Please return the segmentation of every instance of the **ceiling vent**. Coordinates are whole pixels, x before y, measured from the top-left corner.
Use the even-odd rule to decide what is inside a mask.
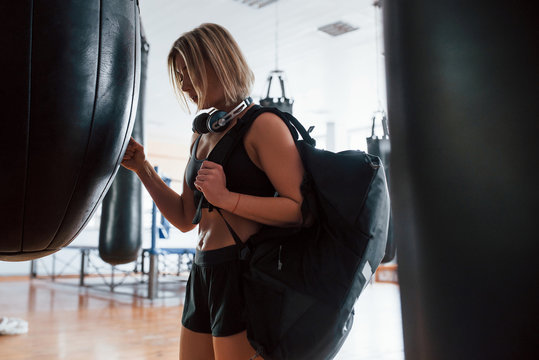
[[[332,36],[337,36],[356,30],[360,28],[351,25],[347,23],[340,21],[320,27],[317,29],[328,34]]]
[[[279,0],[234,0],[240,2],[243,4],[247,5],[256,9],[259,9],[265,6],[278,1]]]

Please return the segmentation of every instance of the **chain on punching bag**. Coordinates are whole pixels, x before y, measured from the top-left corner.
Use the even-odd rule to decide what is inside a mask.
[[[286,97],[284,72],[280,70],[272,70],[267,79],[267,86],[266,97],[260,100],[260,105],[274,107],[284,112],[292,114],[293,102],[295,102],[291,99]],[[278,82],[279,88],[280,86],[281,95],[276,97],[271,97],[270,94],[272,86],[272,81]]]
[[[142,245],[142,200],[141,196],[142,186],[136,174],[131,171],[121,167],[110,189],[103,201],[99,237],[99,255],[106,262],[112,265],[124,264],[136,260]],[[144,126],[143,117],[146,81],[146,75],[149,47],[141,27],[141,75],[138,107],[132,137],[139,143],[144,143]]]
[[[3,114],[0,124],[0,160],[3,175],[0,180],[0,260],[15,261],[35,259],[56,252],[74,240],[88,222],[106,193],[118,169],[132,130],[137,104],[140,68],[140,42],[139,13],[137,3],[133,1],[101,0],[0,1],[0,25],[3,55],[0,59],[0,67],[6,71],[0,91],[0,104]]]
[[[368,153],[380,157],[384,166],[388,187],[390,187],[390,157],[391,147],[387,122],[387,117],[385,111],[378,111],[373,115],[372,122],[372,126],[371,137],[367,138]],[[390,216],[388,232],[388,237],[386,245],[386,250],[384,258],[382,259],[382,263],[386,263],[391,261],[395,258],[396,252],[396,244],[393,237],[393,226],[392,217]],[[375,131],[376,119],[378,114],[380,114],[383,131],[383,135],[381,138],[375,135]]]

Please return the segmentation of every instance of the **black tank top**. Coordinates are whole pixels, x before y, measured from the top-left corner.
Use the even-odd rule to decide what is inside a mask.
[[[224,171],[226,176],[226,185],[229,191],[256,196],[260,196],[265,197],[274,196],[275,190],[269,179],[264,172],[257,167],[250,159],[247,153],[242,139],[238,145],[233,149],[227,162],[224,167]],[[194,194],[195,207],[198,206],[202,193],[196,189],[194,185],[195,179],[204,159],[197,159],[196,155],[199,142],[202,135],[199,135],[193,145],[190,158],[186,170],[186,180],[187,184]],[[222,139],[216,145],[212,151],[219,151],[219,145]],[[203,203],[203,207],[208,207],[208,204]]]

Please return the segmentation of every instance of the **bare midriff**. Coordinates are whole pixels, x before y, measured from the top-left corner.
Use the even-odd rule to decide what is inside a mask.
[[[199,224],[198,235],[198,243],[197,248],[202,251],[217,249],[236,244],[234,239],[225,223],[223,219],[215,209],[211,212],[207,209],[203,209],[202,214],[202,218]],[[257,232],[261,226],[259,223],[240,217],[223,210],[221,212],[230,225],[244,243],[249,237]]]

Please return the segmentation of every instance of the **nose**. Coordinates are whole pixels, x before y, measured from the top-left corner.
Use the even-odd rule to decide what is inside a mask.
[[[181,84],[181,89],[183,92],[187,92],[192,89],[192,85],[189,77],[187,76],[185,76],[182,83]]]

